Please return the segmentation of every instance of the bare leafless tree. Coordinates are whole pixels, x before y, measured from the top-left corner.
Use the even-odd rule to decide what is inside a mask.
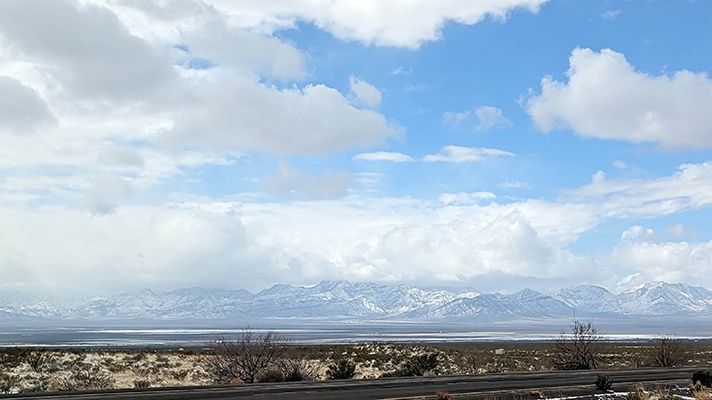
[[[216,383],[229,384],[238,379],[246,383],[253,383],[258,375],[271,367],[276,367],[278,361],[283,358],[288,343],[286,338],[271,331],[265,333],[255,334],[249,329],[245,329],[236,339],[221,338],[214,343],[213,348],[214,354],[206,356],[207,369],[213,376]]]
[[[680,365],[685,361],[686,353],[682,340],[672,336],[664,335],[655,340],[653,351],[653,357],[654,365],[662,367],[674,367]]]
[[[562,328],[560,335],[553,340],[553,366],[557,369],[567,370],[596,369],[598,365],[596,358],[598,352],[598,348],[602,340],[602,336],[598,331],[591,321],[581,321],[577,319],[573,319],[573,323],[570,327],[570,331],[568,332]]]

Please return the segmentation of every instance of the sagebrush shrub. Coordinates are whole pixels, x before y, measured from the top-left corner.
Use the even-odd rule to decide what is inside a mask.
[[[64,390],[78,391],[110,389],[114,387],[115,381],[110,371],[104,369],[98,365],[94,364],[92,365],[78,366],[72,373],[69,378],[64,380]]]
[[[355,365],[352,360],[346,359],[342,359],[337,362],[331,364],[328,368],[326,373],[328,379],[332,380],[343,379],[353,379],[355,375]]]

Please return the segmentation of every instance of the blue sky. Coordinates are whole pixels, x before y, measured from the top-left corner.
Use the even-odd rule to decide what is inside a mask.
[[[0,289],[83,293],[194,286],[259,289],[278,283],[312,285],[325,278],[423,286],[469,286],[485,292],[530,288],[546,291],[589,282],[618,292],[656,279],[712,287],[712,214],[712,91],[711,3],[703,1],[544,0],[438,1],[260,1],[194,0],[155,2],[91,0],[75,1],[10,0],[0,3],[0,220],[5,229],[0,240]]]

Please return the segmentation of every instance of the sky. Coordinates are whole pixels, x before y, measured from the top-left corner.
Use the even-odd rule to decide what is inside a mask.
[[[712,287],[712,112],[712,2],[685,0],[237,0],[2,0],[0,8],[0,290],[57,293],[91,293],[190,287],[260,290],[276,283],[311,285],[327,279],[425,287],[470,287],[483,292],[512,292],[525,287],[546,292],[587,282],[619,292],[653,280]]]

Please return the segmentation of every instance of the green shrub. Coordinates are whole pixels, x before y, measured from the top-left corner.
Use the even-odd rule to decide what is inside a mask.
[[[332,380],[345,379],[353,379],[355,374],[355,369],[356,365],[351,360],[347,359],[342,359],[337,362],[331,364],[328,368],[326,373],[328,379]]]
[[[700,384],[705,386],[708,387],[712,387],[712,370],[700,370],[698,371],[697,371],[693,374],[692,379],[693,383],[699,382]]]
[[[435,370],[438,365],[438,353],[432,353],[413,357],[407,361],[404,366],[393,371],[382,375],[382,377],[397,377],[418,376],[422,376],[426,373]]]

